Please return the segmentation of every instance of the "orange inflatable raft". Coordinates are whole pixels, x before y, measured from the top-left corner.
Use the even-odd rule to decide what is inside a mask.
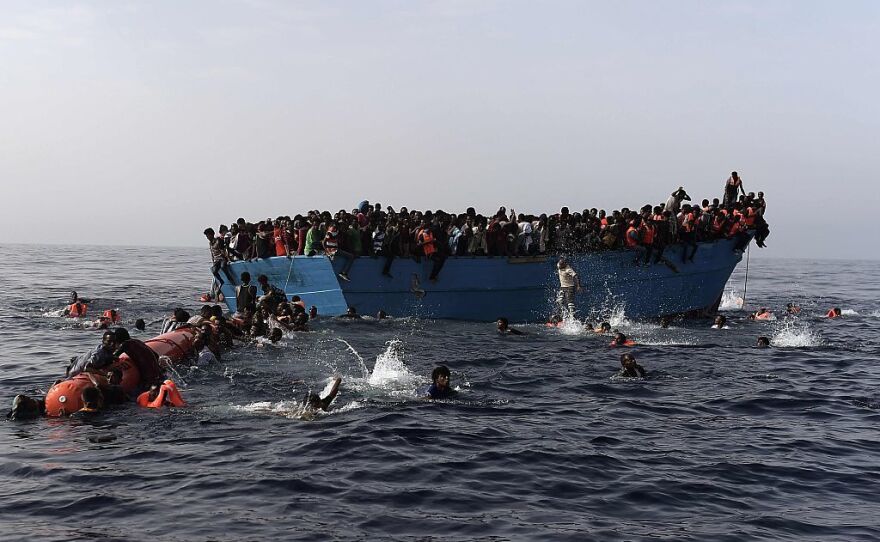
[[[155,356],[166,356],[174,363],[179,363],[186,359],[193,351],[193,346],[198,330],[187,326],[143,342],[150,351],[139,351],[133,347],[131,353],[122,354],[110,367],[119,369],[122,373],[120,385],[127,394],[134,394],[143,388],[142,375],[146,374],[155,375],[159,371]],[[66,416],[82,408],[81,393],[88,386],[104,386],[108,384],[106,378],[96,374],[82,373],[52,386],[47,393],[45,399],[46,415],[52,417]]]

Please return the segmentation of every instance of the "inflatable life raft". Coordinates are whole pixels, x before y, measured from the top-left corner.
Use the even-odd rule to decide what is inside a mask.
[[[129,353],[122,354],[109,367],[119,369],[122,373],[121,387],[129,396],[138,392],[149,382],[143,382],[143,376],[154,376],[160,373],[157,358],[165,355],[174,363],[179,363],[186,359],[193,351],[193,346],[198,330],[190,327],[185,327],[163,334],[144,342],[147,348],[131,348]],[[103,376],[91,373],[81,373],[73,377],[53,385],[46,394],[45,401],[46,415],[52,417],[66,416],[82,409],[81,393],[87,386],[108,386],[108,380]]]

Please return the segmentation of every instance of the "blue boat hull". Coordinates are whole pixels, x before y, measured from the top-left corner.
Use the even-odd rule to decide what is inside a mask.
[[[341,315],[348,306],[354,306],[360,314],[372,315],[383,309],[389,315],[491,322],[502,315],[515,322],[544,321],[553,311],[559,283],[555,269],[558,258],[553,256],[520,258],[452,257],[447,260],[436,282],[427,280],[433,263],[425,260],[418,263],[411,259],[395,259],[391,269],[392,278],[381,275],[384,258],[359,257],[354,261],[349,274],[350,282],[339,280],[336,274],[345,265],[342,257],[331,260],[324,256],[294,256],[230,263],[235,284],[226,283],[221,290],[231,311],[236,311],[234,287],[243,271],[249,271],[255,281],[260,274],[267,275],[271,283],[284,289],[288,296],[299,295],[307,306],[316,305],[321,315]],[[681,246],[670,247],[664,254],[665,263],[643,266],[635,265],[636,252],[626,250],[581,254],[567,258],[586,288],[575,299],[579,316],[603,317],[614,311],[623,311],[629,318],[647,318],[715,310],[725,285],[742,255],[729,239],[700,244],[694,262],[681,263]]]

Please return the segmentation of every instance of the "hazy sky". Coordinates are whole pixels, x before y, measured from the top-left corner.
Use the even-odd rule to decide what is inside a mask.
[[[0,241],[98,244],[201,245],[201,230],[243,216],[252,220],[313,209],[349,209],[364,198],[398,207],[493,211],[501,204],[528,212],[553,212],[561,206],[618,208],[662,201],[680,184],[696,198],[719,196],[730,170],[739,170],[748,191],[765,190],[772,233],[765,254],[779,256],[880,258],[876,172],[880,170],[880,2],[722,1],[506,2],[501,1],[201,2],[27,2],[0,2],[0,183],[3,189]]]

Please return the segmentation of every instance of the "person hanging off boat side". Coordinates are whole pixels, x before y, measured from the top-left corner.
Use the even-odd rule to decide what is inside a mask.
[[[565,258],[560,258],[557,264],[557,270],[560,282],[560,290],[557,296],[557,304],[561,314],[566,314],[573,318],[575,311],[575,294],[583,289],[578,275]]]

